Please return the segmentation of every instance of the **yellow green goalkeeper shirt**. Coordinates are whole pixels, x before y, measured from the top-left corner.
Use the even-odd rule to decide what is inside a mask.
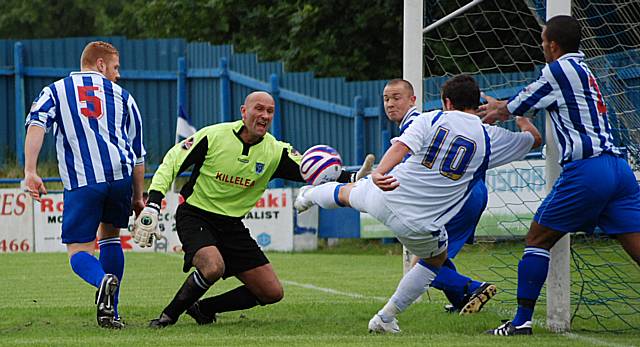
[[[299,172],[300,156],[290,144],[276,140],[271,134],[267,133],[258,143],[251,145],[244,143],[239,135],[244,123],[240,121],[217,124],[203,128],[190,137],[177,144],[167,152],[161,164],[155,173],[149,190],[151,199],[161,193],[160,198],[166,194],[176,176],[193,165],[191,178],[182,188],[180,192],[188,204],[213,213],[234,217],[244,217],[255,205],[267,187],[269,181],[273,178],[282,178],[298,181],[304,181]]]

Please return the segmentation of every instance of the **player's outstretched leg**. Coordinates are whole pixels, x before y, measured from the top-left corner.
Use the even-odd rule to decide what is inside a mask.
[[[149,327],[154,328],[163,328],[176,323],[180,315],[186,311],[190,307],[203,295],[213,283],[200,274],[201,273],[197,270],[189,275],[170,303],[163,311],[159,317],[150,321]]]
[[[100,327],[107,328],[113,328],[118,329],[123,327],[117,322],[114,323],[115,317],[114,305],[115,295],[119,285],[118,278],[112,274],[106,274],[103,278],[96,294],[97,318],[97,322]]]
[[[334,182],[330,182],[315,186],[302,186],[294,202],[294,207],[299,213],[307,210],[314,205],[317,205],[326,209],[330,209],[344,207],[345,205],[339,201],[339,196],[340,188],[346,184],[343,183]]]

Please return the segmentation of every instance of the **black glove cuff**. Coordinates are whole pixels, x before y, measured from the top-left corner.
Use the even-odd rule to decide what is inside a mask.
[[[151,190],[150,192],[149,190],[149,196],[146,205],[148,207],[155,208],[159,213],[160,211],[161,206],[162,202],[163,197],[164,199],[164,194],[160,193],[160,192],[155,190]]]
[[[355,174],[343,170],[340,175],[336,180],[336,182],[343,183],[347,183],[354,182],[351,180],[353,175]]]

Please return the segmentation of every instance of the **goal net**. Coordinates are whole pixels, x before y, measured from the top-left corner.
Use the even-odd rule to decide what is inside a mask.
[[[537,78],[545,63],[541,47],[541,31],[545,16],[545,0],[485,0],[447,21],[438,21],[470,3],[463,0],[424,0],[423,62],[424,76],[423,110],[440,108],[440,86],[450,76],[462,73],[473,74],[484,93],[499,98],[508,98]],[[616,144],[626,149],[630,162],[637,171],[640,164],[640,44],[640,3],[636,0],[573,0],[572,15],[578,18],[583,28],[583,42],[581,47],[605,97]],[[594,235],[579,235],[571,240],[571,304],[573,329],[607,331],[640,330],[640,270],[616,242],[595,231]],[[522,242],[537,207],[545,196],[546,173],[542,152],[531,153],[528,159],[488,171],[486,179],[490,201],[475,235],[495,260],[494,265],[487,269],[462,269],[485,281],[492,281],[498,285],[501,293],[495,298],[506,307],[515,308],[518,262],[522,253],[500,253],[492,244],[498,241]],[[545,113],[529,113],[538,128],[544,132]],[[536,309],[538,318],[544,317],[544,290]],[[513,122],[505,122],[502,126],[515,129]]]

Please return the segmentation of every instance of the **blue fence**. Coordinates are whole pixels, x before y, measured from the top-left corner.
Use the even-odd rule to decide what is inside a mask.
[[[5,163],[14,158],[22,158],[24,135],[23,123],[27,108],[42,87],[78,69],[80,53],[87,42],[98,39],[109,41],[119,48],[122,70],[120,84],[130,91],[137,101],[143,116],[145,141],[149,164],[158,164],[164,154],[174,143],[176,118],[180,106],[191,116],[196,127],[241,118],[240,107],[246,94],[254,90],[266,90],[274,95],[277,105],[276,116],[271,130],[274,135],[301,150],[320,143],[332,145],[341,153],[346,165],[359,164],[365,153],[383,154],[389,140],[397,131],[383,113],[381,92],[386,81],[347,82],[344,78],[315,78],[311,72],[285,72],[281,62],[259,62],[256,54],[236,54],[231,46],[215,46],[205,43],[188,43],[180,39],[150,40],[128,40],[122,37],[92,38],[80,38],[14,41],[0,39],[0,135],[0,163]],[[538,71],[513,74],[479,75],[477,79],[482,88],[499,97],[506,97],[537,77]],[[445,78],[437,77],[424,80],[424,109],[440,108],[439,87]],[[53,160],[55,156],[52,136],[47,136],[40,160]],[[637,70],[627,77],[639,82]]]
[[[156,165],[174,142],[175,123],[179,106],[190,114],[196,128],[219,122],[240,119],[240,107],[249,91],[264,90],[273,93],[278,106],[271,132],[277,137],[291,143],[297,148],[303,149],[319,143],[329,144],[339,150],[347,164],[359,163],[366,152],[381,153],[384,149],[380,140],[380,130],[389,127],[382,111],[380,94],[385,81],[347,82],[342,78],[315,78],[312,73],[286,73],[280,62],[259,62],[255,54],[236,54],[230,46],[214,46],[203,43],[187,43],[182,40],[128,40],[121,37],[99,38],[86,38],[12,41],[0,40],[0,94],[4,99],[0,106],[0,132],[5,135],[0,141],[0,164],[15,157],[22,158],[23,154],[25,108],[38,94],[42,87],[77,70],[82,49],[87,42],[98,39],[111,42],[120,50],[122,70],[120,84],[131,92],[136,99],[143,115],[145,142],[149,155],[148,162]],[[40,160],[53,160],[55,156],[52,136],[47,136]]]

